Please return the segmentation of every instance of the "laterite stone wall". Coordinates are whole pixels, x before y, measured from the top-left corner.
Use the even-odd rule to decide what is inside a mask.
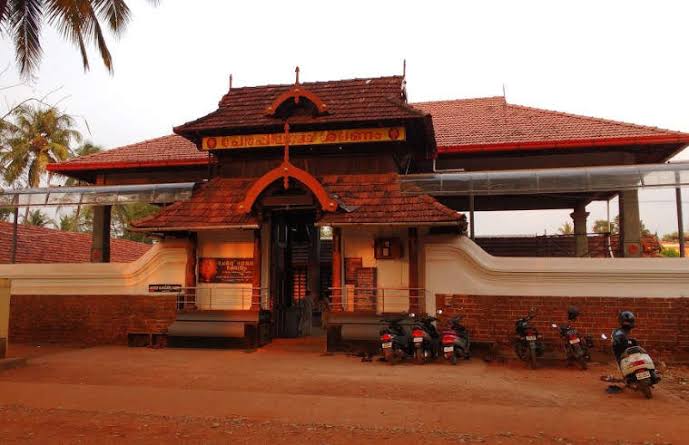
[[[175,295],[80,295],[76,296],[52,295],[12,295],[10,303],[10,313],[9,334],[10,342],[23,343],[77,343],[89,345],[100,344],[127,344],[127,333],[163,333],[176,318]]]
[[[563,323],[567,320],[566,309],[573,304],[582,312],[575,325],[582,335],[592,335],[597,344],[601,333],[610,334],[617,325],[617,315],[620,310],[632,310],[637,318],[637,326],[634,330],[634,337],[640,341],[641,345],[655,351],[689,351],[689,298],[616,298],[584,297],[529,297],[507,296],[451,295],[437,294],[436,299],[437,307],[443,310],[441,323],[459,313],[464,316],[463,322],[470,330],[472,337],[478,341],[490,341],[509,345],[514,335],[515,320],[526,315],[530,308],[536,308],[537,315],[532,322],[543,336],[546,343],[559,344],[560,340],[556,330],[551,327],[551,323]]]

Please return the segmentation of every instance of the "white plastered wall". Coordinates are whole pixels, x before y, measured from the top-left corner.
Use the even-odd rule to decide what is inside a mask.
[[[428,237],[424,244],[425,266],[425,280],[428,298],[427,310],[435,310],[435,294],[493,295],[500,296],[577,296],[600,297],[685,297],[689,295],[689,259],[668,258],[516,258],[491,256],[467,237],[448,236],[444,237]]]
[[[198,232],[197,256],[215,258],[253,258],[253,230],[224,230],[222,231],[212,231]],[[199,309],[232,310],[250,309],[251,301],[252,283],[205,283],[197,282],[196,303]]]
[[[131,263],[94,263],[16,264],[0,265],[0,278],[9,278],[11,282],[11,294],[16,295],[147,295],[149,284],[184,284],[187,255],[189,244],[186,240],[167,240],[154,246],[139,259]]]

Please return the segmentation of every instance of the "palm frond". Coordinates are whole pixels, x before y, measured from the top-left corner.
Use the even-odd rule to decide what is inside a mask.
[[[38,68],[42,54],[40,38],[43,13],[43,0],[15,0],[7,4],[7,10],[5,13],[9,23],[8,31],[14,43],[16,56],[16,60],[19,66],[20,74],[24,77],[30,77]]]
[[[119,37],[125,31],[128,24],[131,19],[131,11],[124,0],[96,0],[94,3],[95,9],[99,17],[102,17],[108,24],[110,30],[115,35]]]

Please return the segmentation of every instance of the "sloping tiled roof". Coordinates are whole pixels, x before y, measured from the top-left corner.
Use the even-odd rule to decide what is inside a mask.
[[[17,263],[84,263],[90,261],[91,233],[66,232],[47,228],[19,224],[17,242]],[[111,239],[111,262],[133,262],[147,252],[151,245],[122,239]],[[10,264],[13,228],[13,223],[0,222],[0,264]]]
[[[194,229],[222,228],[244,226],[258,226],[256,219],[250,215],[242,214],[238,209],[238,204],[243,200],[248,189],[255,179],[215,178],[209,182],[199,185],[189,200],[177,202],[165,208],[155,215],[130,223],[134,230],[164,231]]]
[[[372,224],[441,223],[458,222],[461,217],[459,213],[446,207],[430,196],[426,195],[419,195],[411,196],[402,194],[398,174],[379,174],[377,175],[356,175],[324,176],[321,180],[324,187],[331,195],[343,202],[350,211],[341,211],[330,213],[325,213],[319,222],[325,224],[367,223]]]
[[[510,104],[501,97],[483,98],[427,102],[412,104],[415,108],[431,114],[439,153],[465,153],[485,151],[542,149],[562,147],[585,147],[607,145],[657,144],[666,143],[689,144],[689,134],[661,129]],[[50,171],[67,171],[184,165],[205,165],[208,161],[207,154],[197,150],[194,144],[181,136],[170,135],[47,166]],[[369,106],[365,100],[353,93],[339,98],[356,104],[358,112],[365,113]],[[230,95],[247,95],[253,90],[264,92],[272,88],[283,90],[288,86],[235,88]],[[380,78],[384,80],[396,79],[380,91],[397,92],[399,78]],[[270,119],[262,115],[252,114],[239,122],[255,122],[251,119]],[[256,102],[254,113],[258,112],[265,104]],[[376,103],[387,106],[381,95]]]
[[[196,165],[208,165],[208,154],[199,151],[194,144],[181,136],[169,135],[89,155],[79,157],[55,164],[49,164],[48,170],[58,172],[65,172],[77,170],[87,170],[125,168]]]
[[[317,96],[327,105],[328,113],[318,116],[294,116],[290,118],[290,124],[311,123],[356,122],[416,118],[422,117],[424,113],[414,109],[406,104],[402,96],[403,77],[398,76],[315,82],[299,84]],[[280,118],[268,116],[265,111],[279,95],[289,90],[294,85],[268,85],[251,87],[233,88],[221,99],[217,110],[203,117],[174,128],[175,133],[194,138],[196,132],[213,129],[227,130],[271,126],[282,127],[283,122]]]
[[[432,115],[439,153],[464,152],[515,149],[571,147],[605,145],[619,145],[653,143],[689,143],[689,134],[652,127],[510,104],[501,97],[452,100],[416,103],[412,106]]]
[[[325,189],[346,208],[332,213],[325,213],[319,222],[325,224],[367,223],[373,224],[436,223],[456,223],[462,218],[460,214],[444,206],[428,195],[402,196],[398,174],[371,174],[369,175],[355,175],[325,176],[319,179]],[[164,209],[157,215],[132,223],[134,230],[165,231],[189,229],[206,229],[243,226],[259,226],[254,217],[241,213],[238,208],[247,191],[256,179],[216,178],[197,188],[190,200],[176,203]]]

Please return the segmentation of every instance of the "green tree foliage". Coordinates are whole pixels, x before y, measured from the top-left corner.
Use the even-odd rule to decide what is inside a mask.
[[[131,222],[154,214],[160,211],[160,207],[144,203],[133,203],[129,204],[115,205],[112,207],[111,220],[111,236],[134,241],[150,243],[152,240],[142,233],[128,231],[127,228]],[[92,230],[93,222],[93,207],[87,207],[80,213],[79,222],[76,226],[79,231],[88,231]]]
[[[106,68],[111,72],[113,71],[112,57],[105,38],[104,29],[108,29],[117,37],[122,35],[131,19],[131,12],[125,0],[0,0],[0,34],[12,40],[20,73],[27,78],[37,71],[43,53],[41,35],[43,25],[47,23],[52,26],[68,41],[79,49],[84,70],[89,70],[89,60],[87,47],[90,43],[96,48]],[[149,0],[150,4],[157,5],[159,0]]]
[[[13,210],[9,208],[0,208],[0,221],[9,221],[11,218],[12,213],[13,215]]]
[[[680,255],[679,250],[674,248],[669,248],[663,247],[661,250],[660,254],[665,257],[679,257]]]
[[[563,235],[570,235],[574,233],[573,227],[572,223],[566,222],[558,229],[559,233]]]
[[[41,227],[46,227],[50,225],[55,225],[52,219],[40,209],[36,209],[30,211],[24,221],[24,224],[29,225]]]
[[[13,185],[23,180],[30,187],[38,187],[49,163],[65,160],[71,155],[71,143],[81,141],[81,134],[74,129],[75,125],[74,119],[70,116],[61,112],[56,107],[37,107],[25,104],[16,108],[12,114],[12,121],[6,123],[5,140],[0,152],[0,166],[3,170],[3,177],[8,184]]]
[[[608,220],[595,220],[593,227],[593,233],[604,233],[619,234],[619,215],[614,218],[614,220],[610,222],[610,228],[608,228]],[[640,221],[641,231],[641,236],[652,236],[651,232],[646,227],[643,221]]]

